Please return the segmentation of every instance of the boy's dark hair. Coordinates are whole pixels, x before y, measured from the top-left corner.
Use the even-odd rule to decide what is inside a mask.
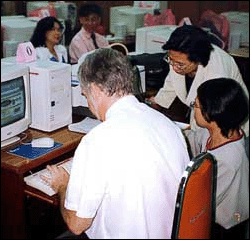
[[[46,47],[46,32],[54,28],[54,24],[56,21],[59,25],[61,29],[63,29],[63,25],[62,24],[57,18],[49,16],[49,17],[42,18],[37,24],[30,41],[36,49],[36,47]]]
[[[200,63],[205,67],[208,63],[210,56],[210,54],[213,49],[211,42],[209,39],[208,35],[205,31],[198,27],[191,25],[185,25],[177,28],[171,35],[169,39],[162,48],[165,50],[172,50],[177,51],[188,54],[188,56],[189,60],[193,62]]]
[[[100,17],[101,17],[102,11],[101,12],[101,7],[95,4],[84,4],[86,5],[81,5],[79,9],[79,17],[86,17],[90,15],[91,14],[96,14]]]
[[[243,89],[238,82],[232,79],[226,78],[218,78],[209,80],[203,83],[198,87],[197,94],[198,99],[200,103],[201,112],[203,116],[208,122],[215,121],[220,129],[223,136],[228,137],[229,131],[232,130],[239,130],[241,125],[244,121],[248,115],[248,101]]]

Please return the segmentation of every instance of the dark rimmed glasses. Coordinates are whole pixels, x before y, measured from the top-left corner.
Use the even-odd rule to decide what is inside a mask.
[[[189,64],[188,65],[183,63],[178,63],[170,59],[169,54],[169,52],[167,52],[165,56],[164,55],[163,60],[167,62],[169,64],[178,68],[179,69],[184,70],[193,64],[193,62],[192,62]]]

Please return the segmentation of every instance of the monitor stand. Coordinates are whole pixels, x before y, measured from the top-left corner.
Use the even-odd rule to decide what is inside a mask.
[[[14,143],[20,140],[20,137],[16,136],[14,137],[13,137],[9,139],[2,141],[1,142],[1,148],[5,147],[6,146]]]

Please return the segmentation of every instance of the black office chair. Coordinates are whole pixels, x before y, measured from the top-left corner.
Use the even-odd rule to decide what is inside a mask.
[[[141,102],[143,102],[145,98],[145,93],[143,93],[142,86],[141,78],[139,68],[137,66],[133,66],[133,71],[135,75],[135,77],[133,83],[133,92],[136,98]]]
[[[169,72],[169,64],[164,61],[163,58],[164,57],[166,53],[162,52],[158,53],[154,53],[152,54],[146,53],[135,55],[128,55],[129,60],[131,61],[132,65],[139,65],[144,66],[145,70],[146,90],[153,90],[157,92],[159,89],[163,87],[164,83],[166,77]]]
[[[181,179],[177,196],[171,239],[208,239],[212,237],[212,230],[215,220],[216,198],[217,162],[210,153],[202,153],[192,159],[185,171]]]

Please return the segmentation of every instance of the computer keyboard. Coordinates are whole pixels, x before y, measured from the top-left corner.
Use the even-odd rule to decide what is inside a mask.
[[[35,188],[45,193],[50,196],[51,196],[57,193],[52,189],[48,183],[41,178],[42,175],[47,177],[50,178],[50,173],[46,168],[39,171],[24,178],[25,183],[30,186]],[[56,165],[62,167],[70,174],[72,159],[68,159],[64,161]]]

